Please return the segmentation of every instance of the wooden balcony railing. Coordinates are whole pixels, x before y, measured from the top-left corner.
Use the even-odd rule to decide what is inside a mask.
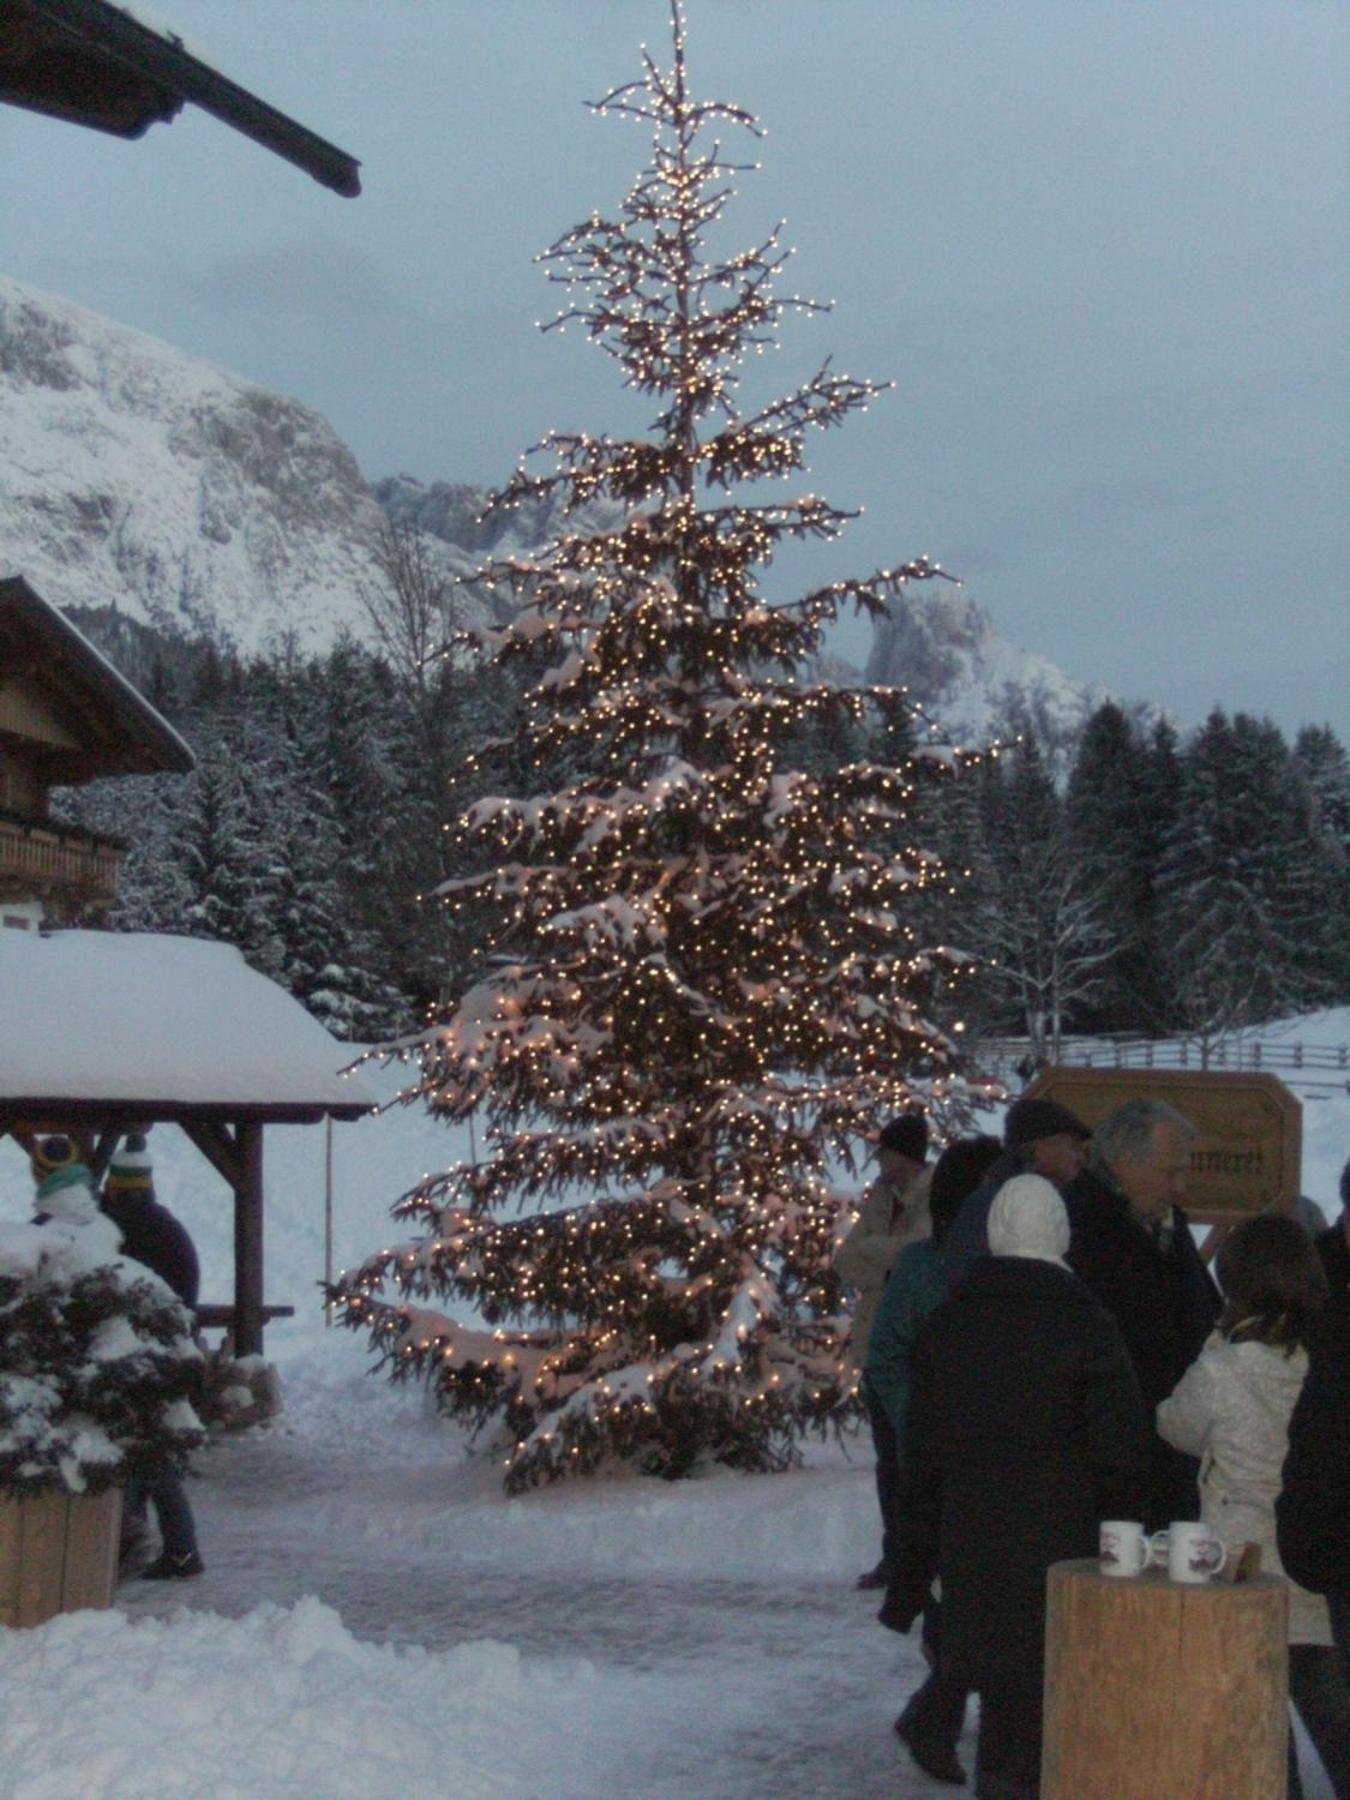
[[[0,897],[12,899],[49,899],[80,906],[108,906],[116,899],[122,843],[49,820],[39,821],[0,811]]]

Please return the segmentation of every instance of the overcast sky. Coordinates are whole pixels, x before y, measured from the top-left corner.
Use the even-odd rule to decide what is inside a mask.
[[[746,243],[783,215],[799,254],[789,285],[836,304],[831,316],[794,324],[772,370],[780,392],[830,353],[839,368],[896,384],[864,417],[816,442],[809,486],[866,514],[809,575],[833,578],[926,551],[960,574],[1004,636],[1122,694],[1160,701],[1190,726],[1216,702],[1350,733],[1347,600],[1350,7],[1313,0],[688,0],[689,56],[696,89],[754,107],[769,132],[730,219]],[[194,108],[131,144],[0,108],[0,239],[7,271],[315,405],[351,446],[366,472],[493,483],[550,427],[632,428],[611,364],[579,338],[534,331],[555,299],[531,257],[577,218],[618,201],[646,148],[639,126],[590,115],[580,103],[637,72],[639,43],[664,40],[665,0],[158,0],[154,11],[226,74],[363,160],[364,195],[346,201]],[[868,638],[855,626],[838,647],[861,660]]]

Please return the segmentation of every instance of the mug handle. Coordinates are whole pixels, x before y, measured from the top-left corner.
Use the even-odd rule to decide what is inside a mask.
[[[1217,1545],[1219,1553],[1219,1559],[1213,1570],[1214,1575],[1221,1573],[1225,1568],[1228,1558],[1227,1546],[1223,1539],[1215,1532],[1211,1532],[1211,1539]]]
[[[1170,1548],[1170,1531],[1164,1527],[1145,1539],[1146,1553],[1144,1567],[1154,1566],[1162,1568],[1167,1566]]]

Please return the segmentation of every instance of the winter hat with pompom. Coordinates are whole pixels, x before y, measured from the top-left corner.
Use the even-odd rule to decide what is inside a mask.
[[[122,1146],[111,1158],[106,1177],[106,1188],[112,1191],[125,1192],[150,1189],[152,1185],[153,1164],[147,1150],[145,1135],[141,1133],[127,1134]]]
[[[64,1135],[51,1135],[37,1140],[31,1152],[31,1166],[34,1178],[40,1182],[57,1170],[75,1167],[81,1160],[78,1147],[71,1138]]]
[[[1048,1180],[1032,1173],[1013,1177],[1000,1188],[992,1204],[988,1219],[988,1241],[991,1254],[1043,1260],[1067,1268],[1064,1258],[1070,1243],[1070,1229],[1067,1212],[1059,1192]]]

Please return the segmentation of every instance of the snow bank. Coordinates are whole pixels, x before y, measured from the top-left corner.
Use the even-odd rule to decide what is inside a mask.
[[[0,1763],[4,1792],[28,1800],[133,1800],[208,1793],[215,1800],[368,1799],[372,1796],[457,1796],[457,1800],[534,1792],[563,1735],[583,1730],[586,1714],[624,1700],[615,1690],[634,1683],[620,1673],[600,1682],[592,1665],[580,1658],[541,1668],[500,1642],[480,1641],[439,1653],[369,1644],[352,1637],[334,1610],[309,1597],[292,1606],[261,1605],[239,1620],[185,1611],[170,1621],[129,1619],[116,1611],[67,1613],[34,1630],[0,1632]]]
[[[550,1800],[590,1800],[598,1793],[741,1800],[768,1794],[930,1793],[888,1730],[898,1700],[921,1676],[914,1645],[880,1632],[852,1579],[875,1559],[878,1536],[869,1444],[808,1446],[805,1470],[771,1478],[729,1474],[673,1485],[631,1478],[564,1484],[508,1501],[494,1456],[465,1457],[463,1432],[435,1419],[419,1391],[370,1378],[362,1339],[324,1326],[316,1285],[323,1273],[325,1127],[284,1126],[267,1132],[267,1298],[297,1305],[297,1318],[268,1330],[268,1354],[280,1364],[287,1411],[275,1427],[226,1441],[200,1458],[201,1479],[190,1484],[208,1567],[199,1583],[123,1585],[115,1612],[66,1615],[32,1631],[0,1633],[0,1793],[22,1800],[129,1800],[210,1794],[213,1800],[362,1800],[548,1796]],[[448,1131],[415,1106],[333,1128],[335,1264],[352,1263],[391,1238],[389,1202],[430,1170],[472,1153],[467,1131]],[[229,1297],[233,1229],[228,1190],[178,1130],[162,1125],[150,1138],[160,1195],[189,1226],[202,1254],[206,1298]],[[1338,1174],[1350,1145],[1350,1097],[1337,1092],[1304,1103],[1304,1189],[1333,1211]],[[0,1217],[27,1218],[32,1196],[26,1160],[8,1139],[0,1143]],[[1319,1042],[1350,1041],[1350,1008],[1319,1016]],[[397,1072],[363,1072],[385,1098],[397,1091]],[[1313,1775],[1310,1800],[1330,1793]]]

